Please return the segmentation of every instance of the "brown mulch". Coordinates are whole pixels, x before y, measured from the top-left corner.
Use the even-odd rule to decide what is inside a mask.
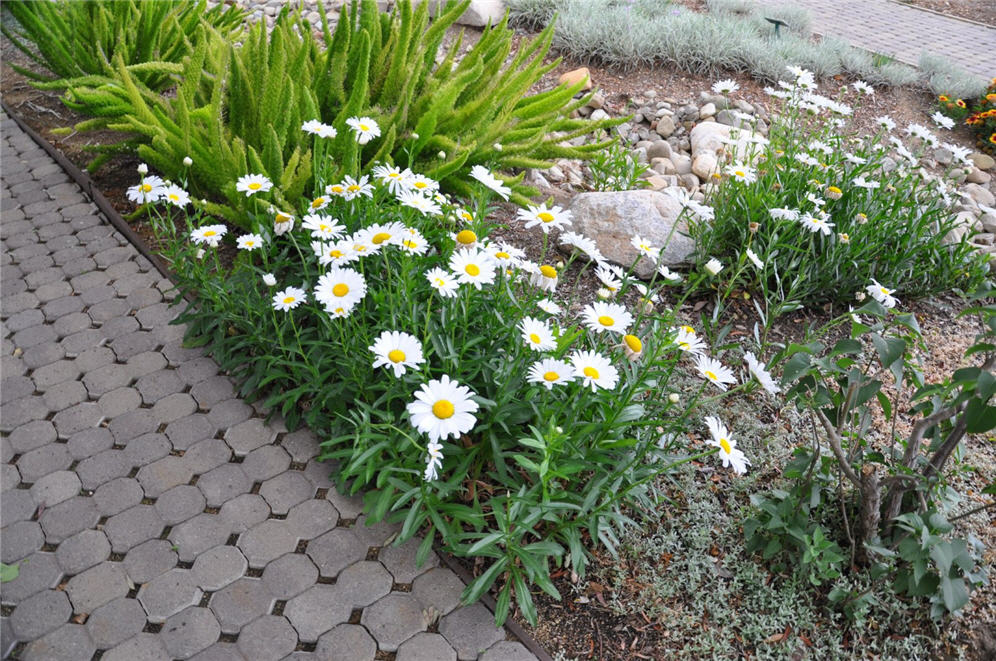
[[[938,13],[968,20],[996,27],[996,3],[989,0],[898,0],[904,4],[930,10]]]

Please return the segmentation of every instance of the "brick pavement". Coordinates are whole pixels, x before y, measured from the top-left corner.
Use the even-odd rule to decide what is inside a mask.
[[[890,0],[796,0],[791,4],[809,10],[812,18],[812,28],[816,33],[835,36],[846,40],[854,45],[916,66],[922,51],[944,56],[961,67],[966,72],[974,74],[987,81],[996,76],[996,28],[948,17]],[[785,0],[757,0],[762,4],[785,5]]]
[[[433,555],[421,569],[413,562],[418,539],[399,547],[389,545],[398,528],[388,525],[364,526],[360,500],[336,493],[311,433],[266,423],[259,411],[236,397],[234,385],[201,350],[182,347],[182,328],[171,324],[171,284],[116,231],[54,161],[9,119],[1,118],[0,319],[2,323],[0,446],[0,554],[4,563],[18,566],[19,576],[0,587],[0,655],[27,660],[287,659],[524,661],[536,658],[500,628],[483,605],[458,606],[463,583]]]

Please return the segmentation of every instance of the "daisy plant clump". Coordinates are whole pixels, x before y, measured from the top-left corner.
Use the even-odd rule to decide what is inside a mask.
[[[423,535],[417,558],[423,562],[435,543],[458,555],[484,558],[484,570],[463,595],[469,603],[496,585],[499,622],[508,617],[513,597],[524,617],[535,622],[532,587],[559,597],[549,572],[564,565],[583,576],[594,543],[613,551],[623,530],[635,524],[634,513],[652,508],[655,479],[681,462],[712,460],[729,481],[749,469],[751,439],[738,437],[736,421],[692,420],[690,412],[755,380],[726,355],[716,357],[694,328],[680,328],[671,310],[660,305],[659,291],[677,282],[669,271],[648,283],[635,282],[627,271],[606,264],[600,267],[614,289],[606,299],[582,300],[572,262],[600,257],[591,240],[570,230],[570,212],[541,205],[524,210],[517,222],[546,239],[535,262],[521,248],[491,237],[495,226],[486,216],[489,196],[507,192],[493,174],[479,169],[466,183],[475,190],[475,205],[456,204],[429,175],[378,163],[372,179],[350,174],[305,198],[328,197],[301,220],[279,210],[253,217],[253,227],[233,230],[208,219],[201,207],[188,206],[184,224],[162,213],[164,201],[146,207],[189,304],[181,316],[190,343],[208,345],[224,369],[241,381],[241,391],[295,426],[305,422],[322,440],[322,455],[344,493],[363,493],[368,523],[388,519],[400,524],[398,543]],[[234,183],[250,195],[260,194],[266,182],[245,172]],[[554,268],[554,241],[575,247],[563,268]],[[359,136],[364,129],[352,122],[334,127],[340,135]],[[638,258],[656,260],[660,250],[648,248]],[[695,443],[683,433],[694,424]]]
[[[938,112],[953,122],[959,123],[969,127],[975,136],[976,140],[976,145],[980,150],[990,154],[996,154],[996,78],[993,78],[988,86],[973,98],[958,98],[946,93],[938,96]]]
[[[889,116],[881,116],[875,133],[863,136],[849,127],[854,108],[869,96],[865,85],[849,86],[821,92],[811,72],[791,66],[778,86],[765,88],[779,108],[766,139],[750,125],[734,131],[722,179],[706,201],[714,208],[712,219],[691,218],[700,264],[716,258],[728,266],[709,285],[725,296],[752,296],[766,326],[780,314],[803,305],[846,301],[874,280],[907,299],[960,288],[969,291],[981,282],[988,268],[970,243],[972,232],[959,225],[954,215],[960,200],[954,181],[969,164],[968,151],[951,144],[948,124],[898,126]],[[920,168],[921,159],[942,145],[953,153],[952,163],[941,176],[933,177]]]

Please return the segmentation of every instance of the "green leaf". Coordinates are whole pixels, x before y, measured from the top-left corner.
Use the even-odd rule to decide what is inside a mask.
[[[996,427],[996,406],[988,405],[978,398],[974,398],[969,401],[966,409],[964,413],[966,424],[966,431],[973,434],[986,432]]]
[[[19,575],[19,564],[8,565],[4,563],[0,563],[0,583],[6,583],[15,580]]]
[[[942,576],[940,583],[942,597],[945,608],[950,612],[957,611],[967,604],[969,599],[969,594],[963,578],[953,578],[946,576]]]

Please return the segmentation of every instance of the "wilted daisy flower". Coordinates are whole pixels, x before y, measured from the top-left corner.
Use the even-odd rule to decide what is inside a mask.
[[[931,115],[931,119],[939,126],[945,129],[950,129],[954,127],[955,121],[951,118],[938,111]]]
[[[801,163],[808,166],[815,166],[819,164],[819,161],[814,157],[808,154],[802,153],[798,153],[794,155],[795,159]]]
[[[712,87],[712,91],[716,94],[729,94],[739,89],[739,85],[734,81],[730,79],[725,79],[716,82]]]
[[[829,236],[835,224],[827,221],[828,216],[824,214],[818,213],[815,215],[807,212],[800,217],[799,222],[808,230],[815,233],[820,232],[824,235]]]
[[[367,288],[364,276],[353,269],[333,266],[328,272],[319,277],[318,282],[314,290],[314,296],[316,301],[323,304],[327,311],[332,311],[338,308],[350,309],[363,299]]]
[[[245,192],[246,198],[258,192],[267,192],[272,188],[273,184],[268,178],[261,174],[248,174],[238,179],[236,185],[236,190],[240,192]]]
[[[317,120],[308,120],[302,124],[302,130],[308,133],[324,138],[335,138],[337,135],[337,131],[333,126],[325,124]]]
[[[272,302],[273,308],[279,311],[287,311],[298,307],[305,299],[306,295],[304,290],[296,287],[289,287],[273,295]]]
[[[850,237],[848,233],[844,232],[838,232],[838,239],[841,243],[846,244],[850,244]]]
[[[344,190],[342,196],[347,201],[355,199],[362,196],[372,198],[373,192],[373,188],[369,181],[367,175],[362,175],[358,181],[347,175],[341,183]]]
[[[764,269],[764,263],[752,249],[747,248],[745,252],[749,260],[759,269]]]
[[[537,272],[530,274],[530,280],[531,284],[540,288],[546,291],[555,291],[559,280],[557,271],[553,266],[547,265],[541,265]]]
[[[701,375],[706,379],[711,382],[723,391],[728,389],[727,384],[735,384],[736,380],[731,370],[723,365],[720,361],[704,355],[699,355],[696,366]]]
[[[710,258],[704,266],[705,270],[712,276],[716,276],[724,267],[722,263],[716,258]]]
[[[682,326],[677,329],[677,334],[673,342],[684,352],[696,355],[700,355],[704,353],[706,349],[706,345],[690,326]]]
[[[658,258],[660,253],[660,248],[652,245],[650,241],[635,234],[631,239],[631,245],[643,255],[655,262]]]
[[[807,193],[806,197],[809,202],[818,207],[822,207],[826,204],[826,200],[819,197],[812,193]]]
[[[425,275],[430,284],[439,294],[445,298],[456,297],[459,284],[455,278],[449,273],[440,268],[436,267],[427,271]]]
[[[746,352],[744,358],[747,364],[749,372],[762,386],[769,394],[776,394],[780,392],[780,388],[775,382],[771,375],[766,369],[756,358],[752,352]]]
[[[544,233],[548,233],[552,229],[558,229],[572,223],[571,216],[571,212],[563,209],[559,206],[555,206],[548,208],[541,206],[531,206],[526,209],[520,209],[517,215],[519,220],[525,222],[524,228],[529,229],[538,225],[542,229]]]
[[[658,274],[666,280],[673,282],[679,281],[681,279],[681,275],[670,270],[667,266],[662,264],[658,268]]]
[[[839,200],[842,196],[842,191],[839,187],[830,185],[824,190],[826,197],[832,200]]]
[[[353,130],[357,142],[361,145],[367,144],[372,139],[380,136],[381,132],[377,122],[371,118],[365,117],[354,117],[346,119],[346,124]]]
[[[469,229],[464,229],[452,235],[458,249],[468,249],[476,246],[478,238],[475,232]]]
[[[397,194],[397,198],[402,205],[418,210],[425,214],[434,215],[441,215],[441,207],[435,202],[427,198],[418,192],[413,190],[404,190]]]
[[[619,379],[618,371],[606,357],[594,351],[574,351],[569,358],[574,369],[576,376],[582,380],[582,386],[591,388],[593,393],[599,388],[606,389],[614,389]]]
[[[561,245],[571,245],[581,250],[590,259],[597,262],[601,262],[605,261],[595,242],[591,239],[579,233],[567,231],[560,234],[560,241]]]
[[[254,233],[241,235],[237,240],[237,245],[238,249],[250,251],[260,247],[262,244],[262,237]]]
[[[450,437],[458,437],[462,434],[468,432],[474,427],[476,420],[473,414],[480,408],[472,398],[474,394],[467,386],[462,386],[447,375],[443,375],[440,380],[431,380],[414,393],[415,401],[408,404],[407,408],[413,425],[418,431],[427,435],[431,441],[437,442]]]
[[[170,184],[161,189],[160,194],[161,195],[160,199],[166,201],[175,206],[184,207],[191,201],[188,193],[178,186]]]
[[[338,220],[330,216],[318,214],[308,214],[303,217],[302,222],[302,228],[310,231],[313,238],[327,241],[328,240],[337,239],[342,236],[345,229],[343,225],[339,224]]]
[[[219,244],[223,236],[227,233],[227,228],[223,225],[217,224],[198,227],[191,232],[191,239],[197,244],[204,244],[215,247]]]
[[[384,331],[368,349],[376,355],[373,367],[385,367],[393,370],[395,377],[400,377],[405,374],[408,368],[417,369],[419,365],[425,362],[421,343],[417,338],[405,332],[393,331]]]
[[[395,194],[407,187],[408,182],[413,175],[411,171],[407,168],[403,170],[395,166],[384,164],[374,166],[372,173],[375,179],[382,185],[387,187],[390,193]]]
[[[893,308],[898,303],[898,299],[892,296],[895,290],[885,287],[873,279],[873,284],[866,287],[867,293],[886,308]]]
[[[293,229],[294,223],[294,216],[277,210],[274,220],[274,235],[279,236]]]
[[[262,276],[263,283],[269,287],[275,286],[276,282],[277,282],[275,276],[271,273],[267,273]]]
[[[126,195],[129,200],[137,204],[151,203],[160,200],[167,184],[158,176],[145,176],[140,183],[127,189]]]
[[[743,164],[736,163],[728,166],[725,171],[730,177],[739,182],[748,183],[753,183],[756,179],[756,175],[753,169],[750,168]]]
[[[547,322],[528,316],[523,318],[519,325],[519,330],[524,341],[529,348],[535,351],[547,351],[555,349],[557,345],[553,331]]]
[[[496,274],[496,265],[493,259],[485,252],[477,249],[454,251],[449,260],[449,266],[460,284],[466,283],[473,285],[476,289],[480,290],[483,284],[493,284]]]
[[[537,301],[537,305],[542,311],[555,316],[561,312],[561,307],[556,303],[550,299],[544,298]]]
[[[736,443],[725,426],[718,418],[708,415],[705,419],[712,438],[708,444],[719,448],[719,456],[722,460],[724,468],[731,467],[736,474],[745,474],[750,463],[742,451],[736,448]]]
[[[622,340],[621,346],[627,358],[632,361],[638,360],[642,356],[643,350],[643,345],[642,341],[638,336],[631,334],[625,334]]]
[[[594,273],[603,285],[607,289],[613,294],[617,293],[622,287],[624,274],[621,269],[608,263],[598,264]]]
[[[866,180],[863,176],[859,176],[852,180],[853,185],[862,188],[871,190],[876,189],[880,187],[880,183],[876,181],[872,180]]]
[[[533,383],[539,383],[545,386],[548,390],[552,390],[555,385],[565,384],[571,382],[575,376],[574,368],[569,364],[563,361],[552,358],[547,358],[540,361],[534,362],[529,368],[527,380]]]
[[[438,479],[438,472],[442,465],[443,456],[442,451],[442,445],[437,442],[430,441],[427,445],[426,467],[423,475],[424,481],[432,481]]]
[[[623,305],[598,301],[587,305],[582,313],[585,323],[590,330],[597,332],[607,331],[621,334],[625,334],[627,329],[634,322],[631,314]]]
[[[471,168],[470,176],[500,196],[507,201],[512,190],[500,180],[495,177],[482,165],[476,165]]]

